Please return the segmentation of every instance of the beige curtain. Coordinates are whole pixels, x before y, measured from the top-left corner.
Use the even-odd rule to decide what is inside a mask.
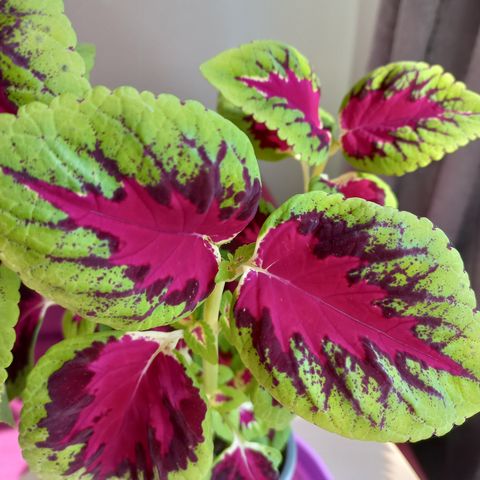
[[[370,61],[371,68],[393,61],[406,60],[423,60],[433,64],[440,64],[458,79],[464,81],[470,89],[480,92],[480,0],[382,0]],[[480,293],[480,141],[460,150],[441,161],[424,169],[394,180],[394,185],[399,197],[401,208],[429,218],[446,232],[451,240],[461,252],[478,298]]]
[[[424,60],[430,63],[438,63],[468,85],[470,89],[480,92],[480,0],[383,0],[379,13],[370,62],[372,68],[392,61],[407,60]],[[399,198],[401,208],[429,218],[446,232],[451,240],[461,252],[478,298],[480,300],[480,140],[437,163],[421,170],[392,181]],[[480,479],[480,414],[443,437],[419,443],[413,447],[428,477],[435,480],[469,480]]]

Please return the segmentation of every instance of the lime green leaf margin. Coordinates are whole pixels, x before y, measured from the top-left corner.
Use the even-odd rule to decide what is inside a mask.
[[[67,92],[83,97],[90,87],[86,74],[86,67],[81,55],[76,51],[77,43],[76,35],[65,13],[63,0],[50,0],[46,1],[36,0],[5,0],[2,4],[0,15],[0,35],[2,39],[2,48],[0,52],[0,72],[7,97],[16,106],[24,105],[36,100],[48,103],[57,95]]]
[[[15,333],[14,328],[19,316],[19,309],[18,305],[20,298],[19,290],[20,286],[20,281],[17,275],[9,270],[4,266],[0,264],[0,403],[4,404],[6,394],[3,385],[7,378],[7,373],[6,369],[12,361],[11,351],[15,341]],[[10,423],[10,419],[8,415],[8,410],[2,409],[0,412],[0,423],[3,421]],[[3,414],[7,411],[6,415]]]

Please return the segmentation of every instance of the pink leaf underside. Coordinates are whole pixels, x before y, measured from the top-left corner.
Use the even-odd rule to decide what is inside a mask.
[[[212,480],[275,480],[279,478],[278,474],[269,459],[256,450],[249,448],[244,448],[240,447],[226,454],[223,458],[214,468],[212,472]]]
[[[204,173],[181,190],[180,186],[173,188],[167,183],[151,187],[140,185],[134,178],[126,177],[121,178],[122,185],[112,198],[107,198],[94,187],[86,185],[87,194],[78,194],[60,186],[52,185],[24,174],[4,170],[19,182],[38,193],[40,197],[69,216],[55,227],[68,231],[81,227],[94,231],[100,239],[107,239],[110,245],[111,257],[107,259],[96,257],[78,258],[78,262],[92,267],[128,266],[126,274],[135,284],[133,292],[145,290],[149,301],[157,297],[159,302],[176,305],[186,302],[185,310],[189,309],[207,296],[213,287],[215,275],[218,269],[215,252],[207,236],[214,242],[220,242],[233,236],[245,226],[252,217],[260,191],[260,186],[256,183],[235,197],[243,202],[237,212],[230,208],[220,209],[219,189],[215,185],[215,174],[211,172]],[[133,291],[103,294],[107,296],[129,296]],[[55,261],[62,261],[61,257],[51,259]]]
[[[145,480],[153,480],[157,468],[161,480],[167,479],[169,473],[186,468],[188,463],[196,461],[195,447],[203,441],[202,424],[206,414],[206,405],[180,363],[173,356],[158,352],[158,342],[142,339],[132,339],[127,336],[119,340],[111,339],[105,344],[98,342],[76,354],[75,358],[65,363],[48,381],[48,389],[51,402],[46,405],[47,416],[38,425],[48,430],[48,438],[37,446],[55,451],[62,450],[71,444],[84,444],[81,449],[73,458],[65,475],[71,475],[83,468],[96,480],[112,476],[138,478],[141,471]]]
[[[330,137],[328,130],[324,129],[319,114],[320,94],[320,90],[315,88],[311,80],[307,79],[299,79],[293,71],[285,67],[286,77],[281,76],[278,72],[270,72],[267,78],[258,78],[240,77],[237,79],[250,88],[257,90],[267,99],[275,98],[279,98],[278,103],[274,104],[274,107],[301,111],[304,116],[304,121],[310,125],[311,131],[309,136],[314,137],[318,137],[322,148],[328,145]],[[272,142],[273,148],[277,148],[288,147],[288,145],[278,138],[275,131],[268,130],[262,133],[262,129],[266,126],[261,124],[259,125],[252,125],[252,134],[258,133],[260,135],[259,140],[262,138]]]
[[[322,366],[327,377],[324,387],[326,399],[334,386],[355,404],[348,390],[346,380],[350,367],[346,368],[347,356],[364,370],[366,377],[374,377],[382,387],[385,399],[392,387],[392,381],[383,371],[376,358],[378,352],[394,364],[407,383],[436,395],[440,394],[413,375],[407,367],[406,359],[414,359],[426,366],[458,375],[472,377],[461,366],[440,350],[445,346],[419,339],[414,332],[417,325],[435,326],[443,322],[439,318],[403,316],[387,305],[389,298],[400,298],[410,306],[429,299],[428,291],[415,291],[416,284],[423,276],[414,278],[403,287],[389,287],[371,272],[368,280],[359,278],[363,267],[373,262],[390,260],[414,253],[422,253],[414,250],[389,250],[379,246],[368,254],[363,248],[368,238],[364,230],[348,227],[342,220],[337,223],[319,214],[309,214],[286,222],[272,230],[262,241],[257,260],[259,271],[250,271],[245,279],[235,307],[237,326],[251,328],[253,344],[259,354],[261,363],[269,369],[275,368],[289,375],[300,395],[306,391],[299,373],[300,365],[291,354],[291,341],[303,353],[308,362]],[[332,357],[327,354],[326,346],[334,344],[340,350]],[[449,325],[456,336],[463,335],[456,326]]]
[[[444,115],[447,111],[442,105],[431,98],[435,91],[428,91],[422,96],[416,98],[412,97],[426,84],[416,84],[412,82],[407,88],[396,90],[391,96],[385,97],[385,90],[392,88],[391,81],[376,90],[361,89],[358,94],[351,97],[341,114],[341,127],[346,131],[341,138],[343,149],[349,155],[357,158],[370,157],[374,155],[386,155],[378,143],[394,144],[398,149],[398,142],[413,143],[405,139],[398,140],[395,134],[400,127],[409,127],[416,131],[419,127],[428,129],[425,124],[429,119],[440,119],[447,122]]]

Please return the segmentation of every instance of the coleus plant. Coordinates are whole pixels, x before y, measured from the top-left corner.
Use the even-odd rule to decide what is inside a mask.
[[[386,183],[374,174],[400,175],[422,167],[480,136],[480,97],[437,66],[413,62],[394,63],[375,70],[357,83],[345,97],[337,121],[320,107],[320,85],[307,60],[295,48],[273,41],[257,41],[223,53],[201,66],[204,76],[219,92],[219,115],[194,102],[123,87],[113,91],[88,83],[93,48],[78,45],[60,0],[1,1],[0,122],[0,373],[3,386],[1,420],[8,421],[8,400],[20,395],[23,401],[20,442],[30,467],[45,478],[277,479],[293,413],[323,428],[355,439],[404,442],[443,434],[480,410],[480,324],[474,295],[460,257],[443,233],[426,220],[396,209],[396,199]],[[261,183],[257,158],[274,161],[293,156],[302,166],[306,190],[275,209]],[[52,304],[62,307],[64,336],[33,366],[35,341]],[[323,174],[327,161],[339,149],[357,170],[331,180]]]

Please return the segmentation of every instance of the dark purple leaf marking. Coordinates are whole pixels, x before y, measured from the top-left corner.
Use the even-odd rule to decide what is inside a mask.
[[[212,474],[212,480],[275,480],[279,478],[278,473],[268,458],[260,452],[254,449],[240,445],[226,453],[221,460],[214,468]]]
[[[181,364],[172,356],[159,351],[159,342],[125,336],[118,340],[112,337],[107,343],[95,342],[89,347],[76,353],[75,357],[66,363],[48,379],[48,390],[51,402],[46,405],[47,416],[39,422],[39,427],[47,429],[48,439],[37,444],[38,447],[61,451],[71,445],[79,444],[84,446],[74,457],[64,475],[72,475],[84,468],[96,480],[114,477],[143,478],[147,480],[154,480],[156,471],[162,480],[166,479],[170,473],[186,469],[189,463],[197,460],[195,449],[203,440],[202,423],[206,414],[206,407],[191,379],[186,374]]]
[[[388,249],[381,245],[365,250],[373,224],[348,227],[344,220],[334,220],[321,213],[312,213],[294,217],[269,232],[261,243],[256,262],[257,269],[249,272],[244,280],[234,310],[238,328],[251,328],[252,342],[264,367],[271,371],[275,369],[288,375],[300,395],[306,394],[306,387],[300,375],[300,365],[291,348],[292,341],[310,367],[312,375],[321,373],[325,378],[323,389],[326,400],[334,386],[359,410],[358,405],[348,387],[348,375],[353,366],[348,366],[348,359],[365,372],[365,389],[371,376],[381,387],[383,402],[395,386],[378,361],[377,354],[385,356],[399,371],[405,382],[439,397],[440,393],[412,373],[407,364],[408,358],[420,362],[422,366],[448,372],[453,375],[472,378],[471,374],[441,350],[447,345],[417,337],[416,328],[421,325],[435,327],[441,324],[450,329],[453,338],[459,338],[462,334],[457,327],[434,317],[412,317],[393,305],[396,298],[402,300],[409,307],[428,300],[437,301],[428,291],[416,289],[419,281],[431,272],[411,277],[405,285],[395,286],[394,275],[403,273],[399,266],[386,277],[371,270],[362,279],[362,271],[373,263],[396,260],[410,254],[422,254],[422,250],[408,249]]]

